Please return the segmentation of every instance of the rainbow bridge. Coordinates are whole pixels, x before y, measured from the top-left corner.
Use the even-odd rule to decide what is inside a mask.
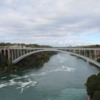
[[[61,52],[65,52],[78,57],[86,60],[87,61],[92,63],[99,67],[100,67],[100,63],[96,61],[99,59],[100,59],[100,48],[82,48],[68,47],[57,47],[45,48],[41,47],[43,48],[36,48],[22,47],[9,47],[3,46],[5,47],[0,47],[0,54],[4,56],[6,56],[7,59],[14,64],[15,64],[26,57],[27,57],[35,53],[47,51],[54,51]]]

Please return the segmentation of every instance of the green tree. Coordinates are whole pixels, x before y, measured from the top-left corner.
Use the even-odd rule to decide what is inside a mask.
[[[94,95],[93,96],[92,100],[100,100],[100,91],[95,91]]]
[[[86,85],[87,89],[87,93],[92,99],[93,100],[100,100],[100,73],[97,75],[93,75],[88,78],[87,81]]]
[[[92,98],[93,95],[95,90],[96,90],[97,86],[96,77],[97,79],[96,75],[91,75],[93,76],[89,77],[86,84],[88,96],[89,94]]]

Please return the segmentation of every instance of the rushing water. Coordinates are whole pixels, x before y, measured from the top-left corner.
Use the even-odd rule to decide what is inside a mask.
[[[97,68],[91,65],[83,60],[76,57],[70,55],[66,53],[57,53],[59,54],[55,55],[46,63],[44,65],[41,69],[32,69],[18,74],[14,74],[8,75],[1,77],[0,82],[0,100],[87,100],[87,96],[85,88],[86,79],[91,75],[93,74],[97,74],[99,71]]]

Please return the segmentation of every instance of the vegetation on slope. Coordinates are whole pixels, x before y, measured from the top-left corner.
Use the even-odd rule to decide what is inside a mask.
[[[31,68],[37,68],[37,69],[41,67],[42,67],[45,62],[49,61],[50,57],[54,55],[55,53],[56,55],[56,52],[52,52],[48,51],[50,52],[45,52],[37,53],[25,58],[19,62],[17,64],[13,65],[10,63],[8,64],[5,56],[2,57],[0,54],[0,72],[15,72],[21,70],[23,70]]]
[[[34,68],[36,68],[37,69],[43,66],[45,62],[48,62],[51,56],[54,56],[52,55],[56,54],[56,52],[52,52],[48,51],[46,52],[44,52],[36,53],[30,56],[25,58],[16,64],[14,65],[19,67],[17,68],[21,70],[23,69]]]
[[[100,100],[100,73],[97,75],[93,75],[88,78],[86,83],[87,93],[90,97],[91,99],[92,100]]]

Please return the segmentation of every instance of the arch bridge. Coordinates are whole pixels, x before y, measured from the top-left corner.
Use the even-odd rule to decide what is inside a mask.
[[[74,47],[70,48],[62,47],[57,48],[59,47],[45,48],[29,48],[23,47],[25,48],[21,47],[0,47],[0,53],[2,56],[6,56],[7,60],[8,58],[8,63],[9,61],[12,62],[14,64],[18,62],[26,57],[31,55],[35,53],[46,51],[53,51],[66,52],[72,55],[85,59],[85,60],[94,64],[98,66],[99,67],[100,67],[100,63],[96,61],[99,59],[100,59],[100,48],[72,48]]]

